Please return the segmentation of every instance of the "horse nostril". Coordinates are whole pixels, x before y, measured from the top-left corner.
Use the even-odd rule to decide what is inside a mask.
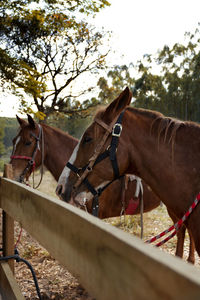
[[[57,196],[60,196],[62,192],[62,185],[58,185],[56,189],[56,192]]]

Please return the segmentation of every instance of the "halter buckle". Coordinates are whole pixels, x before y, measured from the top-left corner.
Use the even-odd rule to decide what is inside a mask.
[[[120,137],[122,130],[122,125],[119,123],[115,123],[115,124],[112,131],[112,136]]]
[[[80,173],[82,170],[82,168],[78,168],[77,172],[76,173],[77,177],[80,178],[81,177]]]
[[[34,160],[32,158],[29,162],[30,165],[32,166],[34,164]]]

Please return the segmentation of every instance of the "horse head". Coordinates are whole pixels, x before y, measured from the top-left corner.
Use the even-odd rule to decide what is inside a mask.
[[[30,115],[26,115],[28,116],[28,122],[16,116],[18,122],[20,126],[19,132],[13,140],[13,147],[10,164],[12,164],[13,170],[14,180],[21,182],[28,179],[33,170],[41,165],[42,161],[42,129],[41,125],[37,124]]]
[[[123,115],[126,108],[130,103],[132,95],[129,89],[127,87],[111,104],[97,112],[93,122],[84,133],[76,147],[69,161],[63,171],[59,179],[56,191],[57,193],[62,199],[75,205],[80,203],[86,199],[90,199],[100,192],[109,182],[116,178],[118,178],[127,171],[128,161],[128,155],[124,151],[124,137],[127,133],[122,130],[123,124]]]

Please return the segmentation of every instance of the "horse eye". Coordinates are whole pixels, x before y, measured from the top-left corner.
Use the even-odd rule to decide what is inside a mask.
[[[83,140],[83,143],[88,143],[93,140],[92,139],[92,138],[88,136],[85,136]]]
[[[31,145],[31,141],[27,141],[26,143],[25,141],[25,146],[30,146]]]

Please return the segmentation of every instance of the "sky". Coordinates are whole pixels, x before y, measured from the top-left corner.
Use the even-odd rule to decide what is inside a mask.
[[[100,12],[96,18],[96,24],[104,26],[105,28],[113,31],[115,38],[113,46],[124,55],[124,63],[135,62],[145,54],[154,54],[166,44],[170,46],[177,42],[183,42],[185,31],[194,31],[200,21],[200,0],[139,0],[110,0],[111,6]]]
[[[131,62],[135,63],[145,54],[154,54],[165,45],[171,46],[178,42],[183,42],[185,31],[193,32],[200,21],[200,0],[140,0],[110,0],[111,6],[98,13],[94,21],[95,26],[102,27],[106,30],[112,31],[113,35],[112,42],[112,47],[116,52],[111,59],[113,63],[118,65],[127,64]],[[17,100],[13,97],[2,98],[0,94],[0,116],[14,117],[17,112]]]

